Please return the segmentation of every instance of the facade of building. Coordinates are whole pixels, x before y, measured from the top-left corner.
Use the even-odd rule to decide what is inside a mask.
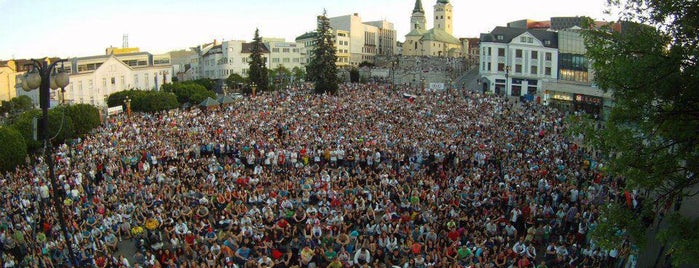
[[[346,67],[350,66],[350,34],[348,31],[340,30],[333,30],[334,35],[334,39],[336,51],[336,67]],[[303,45],[305,49],[305,53],[304,55],[306,60],[304,65],[310,63],[311,59],[315,45],[317,34],[316,32],[308,32],[298,37],[294,40],[301,45]]]
[[[270,50],[268,69],[275,69],[281,66],[289,70],[296,68],[303,68],[306,63],[306,54],[305,47],[301,44],[294,42],[288,42],[281,38],[262,38],[262,40],[265,45]]]
[[[574,25],[570,28],[558,31],[559,45],[559,62],[558,79],[544,84],[545,93],[543,96],[544,103],[550,105],[566,110],[578,111],[579,110],[594,114],[605,114],[613,104],[611,92],[605,92],[593,85],[594,73],[591,68],[591,64],[585,56],[586,50],[583,38],[580,34],[579,27]]]
[[[462,42],[453,36],[453,7],[448,0],[438,0],[434,7],[434,28],[427,30],[426,21],[426,14],[422,6],[421,0],[416,1],[411,17],[411,30],[406,36],[406,40],[403,45],[402,54],[408,56],[427,56],[450,57],[458,57],[462,56]]]
[[[480,62],[479,66],[480,80],[483,91],[510,96],[538,95],[543,91],[543,83],[557,80],[558,60],[558,41],[556,32],[540,30],[530,30],[518,28],[496,27],[492,32],[480,36]]]
[[[363,62],[374,62],[375,55],[393,55],[396,50],[396,33],[391,22],[383,21],[363,22],[358,14],[354,14],[329,18],[331,28],[338,32],[341,31],[348,33],[349,41],[349,65],[356,66]]]
[[[70,59],[64,66],[64,70],[70,73],[70,83],[65,88],[65,93],[61,95],[60,90],[51,90],[51,101],[70,104],[77,103],[84,103],[104,107],[106,98],[111,94],[120,91],[133,89],[138,90],[158,90],[162,84],[170,82],[172,66],[167,55],[154,55],[144,52],[126,54],[93,56]],[[17,92],[30,97],[36,106],[39,101],[38,90],[27,92],[22,91],[20,86]],[[21,79],[18,79],[17,85],[21,85]]]
[[[586,52],[583,38],[580,34],[583,19],[579,17],[553,17],[548,21],[519,20],[508,23],[507,31],[514,32],[518,30],[534,33],[544,31],[555,35],[555,53],[552,57],[551,63],[555,62],[555,69],[552,64],[551,76],[545,75],[549,72],[548,65],[544,71],[545,78],[540,80],[538,84],[541,90],[537,90],[537,97],[545,104],[555,106],[564,110],[581,111],[604,116],[609,110],[613,104],[612,93],[603,91],[594,85],[594,72],[591,68],[591,64],[585,56]],[[503,76],[493,77],[493,66],[486,61],[481,59],[480,73],[483,89],[497,92],[504,85],[511,90],[505,92],[511,94],[516,82],[520,82],[517,76],[503,80]],[[481,43],[481,57],[488,55],[489,51],[482,51],[492,45],[503,42],[505,40],[497,40],[497,34],[484,34],[489,38],[486,44]],[[614,24],[613,30],[621,31],[622,27],[618,24]],[[596,25],[602,25],[607,23],[598,21]],[[512,76],[512,69],[505,73]],[[512,62],[509,58],[504,62]],[[502,36],[507,40],[507,35]],[[492,79],[497,79],[494,84]]]

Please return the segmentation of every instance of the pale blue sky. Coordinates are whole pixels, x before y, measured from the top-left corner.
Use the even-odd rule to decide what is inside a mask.
[[[315,29],[315,17],[325,9],[331,17],[358,13],[364,21],[387,20],[395,24],[400,42],[409,29],[409,19],[415,0],[187,0],[0,0],[0,15],[3,19],[0,25],[0,59],[21,58],[35,58],[47,56],[69,57],[99,55],[109,46],[121,47],[123,34],[129,34],[129,45],[155,54],[177,49],[182,49],[214,40],[251,40],[255,29],[259,27],[261,36],[285,38],[290,41],[305,32]],[[477,37],[480,33],[490,31],[496,26],[503,26],[510,21],[522,19],[547,20],[553,16],[588,16],[601,20],[611,20],[611,17],[603,15],[606,0],[451,0],[454,10],[454,36],[459,37]],[[436,0],[423,0],[423,5],[427,13],[428,27],[432,27],[432,10]]]

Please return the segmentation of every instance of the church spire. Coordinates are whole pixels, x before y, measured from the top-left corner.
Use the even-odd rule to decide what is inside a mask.
[[[416,0],[414,10],[413,8],[413,13],[418,13],[416,12],[424,13],[424,10],[422,6],[421,0]]]

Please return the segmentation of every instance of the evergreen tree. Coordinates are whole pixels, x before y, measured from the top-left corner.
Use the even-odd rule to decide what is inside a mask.
[[[330,27],[330,22],[326,15],[325,10],[323,15],[317,17],[317,27],[315,45],[313,52],[311,61],[308,68],[308,75],[315,83],[315,92],[319,94],[327,93],[335,94],[339,88],[338,84],[334,36],[332,29]]]
[[[249,66],[249,81],[256,84],[256,91],[263,91],[268,90],[269,86],[268,85],[269,82],[268,77],[268,70],[265,62],[262,57],[262,49],[264,45],[260,36],[259,35],[259,29],[256,29],[254,39],[252,45]]]
[[[674,265],[699,263],[699,222],[695,208],[690,204],[696,202],[699,179],[699,112],[699,70],[697,64],[699,57],[699,23],[696,2],[681,0],[650,1],[646,0],[609,0],[612,5],[622,11],[620,27],[605,27],[584,31],[588,58],[592,60],[596,83],[600,88],[612,91],[615,102],[608,120],[602,128],[593,127],[598,123],[585,124],[573,133],[583,133],[587,144],[610,156],[606,167],[609,177],[620,182],[621,197],[605,206],[593,235],[598,245],[607,248],[621,248],[619,244],[628,239],[633,244],[641,246],[647,241],[647,232],[659,227],[658,240],[665,245]],[[645,256],[658,256],[657,252],[646,252]],[[668,219],[661,225],[657,219]],[[579,123],[589,121],[573,118]]]

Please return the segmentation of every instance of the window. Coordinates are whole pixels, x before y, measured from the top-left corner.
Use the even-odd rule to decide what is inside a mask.
[[[279,52],[279,48],[274,48],[273,47],[272,52],[277,53]]]
[[[125,84],[125,77],[123,76],[120,77],[120,82],[122,86],[122,88]]]
[[[107,80],[108,79],[104,78],[102,80],[102,86],[105,87],[107,86]]]
[[[547,61],[551,61],[552,59],[552,53],[550,52],[546,52],[545,55],[545,60]]]
[[[538,51],[531,51],[531,59],[538,59]]]
[[[518,73],[522,73],[522,65],[518,64],[516,64],[515,67],[515,72]]]
[[[498,56],[505,56],[505,49],[503,48],[498,48]]]
[[[550,77],[551,73],[551,67],[545,67],[545,75],[549,75]]]
[[[521,49],[517,49],[515,55],[516,58],[522,58],[522,51]]]
[[[89,90],[93,89],[93,80],[89,79],[91,80],[88,80],[88,88]]]
[[[535,74],[534,75],[538,74],[538,66],[531,66],[530,68],[531,74]]]
[[[498,63],[497,71],[501,72],[505,71],[505,64],[503,63]]]
[[[497,35],[497,40],[501,40],[500,41],[504,39],[505,38],[501,35]]]
[[[533,38],[532,37],[528,37],[527,39],[527,43],[533,43]]]
[[[289,63],[290,61],[290,59],[288,58],[283,58],[283,61],[281,62],[285,63]]]
[[[545,40],[544,44],[547,46],[551,45],[551,41],[549,40]]]
[[[527,39],[525,36],[521,36],[520,38],[520,42],[525,43]]]
[[[290,49],[288,48],[283,48],[282,52],[285,53],[289,53],[290,51]]]
[[[485,71],[486,69],[486,62],[483,62],[482,65],[482,70]]]
[[[279,62],[279,58],[272,58],[272,63],[278,63]]]
[[[137,88],[138,86],[138,74],[134,74],[134,83]]]
[[[492,48],[490,47],[488,47],[488,50],[487,55],[490,56],[492,55]]]
[[[114,85],[116,82],[115,77],[111,77],[111,79],[110,80],[112,85]]]

